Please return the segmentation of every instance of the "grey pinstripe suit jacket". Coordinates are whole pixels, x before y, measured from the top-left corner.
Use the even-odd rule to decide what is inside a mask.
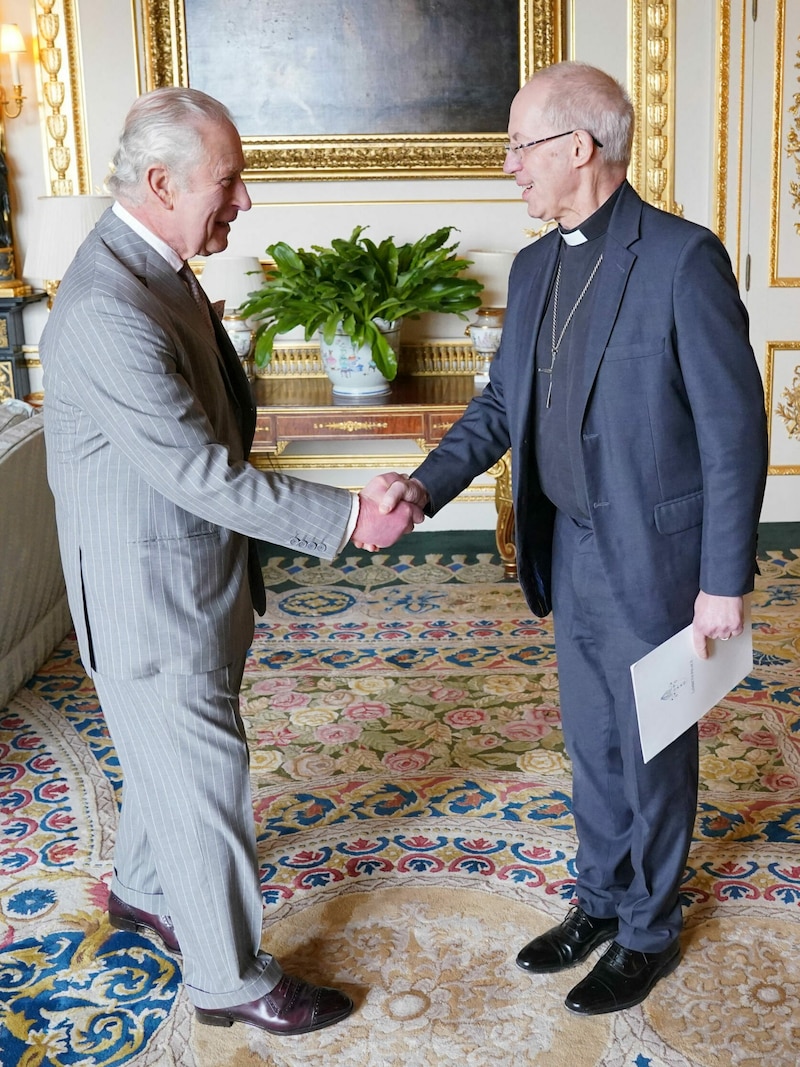
[[[325,558],[333,558],[346,529],[352,503],[348,491],[256,470],[246,461],[256,422],[249,387],[223,329],[217,324],[215,346],[189,293],[168,263],[109,209],[83,244],[62,281],[40,345],[44,376],[48,476],[55,498],[61,550],[69,599],[85,669],[118,678],[141,677],[159,672],[196,673],[216,669],[245,652],[253,636],[253,596],[263,598],[263,585],[248,590],[248,537],[261,538]]]

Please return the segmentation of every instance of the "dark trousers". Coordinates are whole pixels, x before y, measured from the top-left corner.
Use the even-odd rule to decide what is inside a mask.
[[[619,916],[618,942],[629,949],[646,952],[660,951],[679,934],[682,923],[678,892],[686,864],[696,812],[698,780],[698,746],[696,726],[690,729],[647,764],[643,763],[629,666],[654,647],[636,636],[616,602],[597,552],[593,531],[559,513],[556,522],[553,565],[553,602],[562,722],[566,746],[573,765],[573,807],[579,844],[577,855],[577,894],[580,905],[593,917]]]

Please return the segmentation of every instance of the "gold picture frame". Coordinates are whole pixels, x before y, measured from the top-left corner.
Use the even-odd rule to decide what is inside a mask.
[[[316,136],[299,133],[289,136],[249,135],[246,130],[243,140],[247,168],[246,179],[259,181],[424,178],[497,178],[502,161],[505,129],[487,133],[382,133],[366,130],[355,134]],[[140,0],[142,25],[140,65],[147,90],[167,85],[190,85],[185,0]],[[519,38],[514,42],[518,63],[519,85],[523,84],[535,70],[562,59],[564,46],[565,0],[518,0]],[[222,34],[217,44],[220,64],[225,65],[224,42]],[[494,40],[493,47],[502,49],[504,42]],[[324,19],[316,20],[324,33]],[[382,28],[376,19],[377,33]]]
[[[800,341],[767,341],[765,372],[765,400],[768,424],[769,455],[768,462],[768,475],[800,475]]]

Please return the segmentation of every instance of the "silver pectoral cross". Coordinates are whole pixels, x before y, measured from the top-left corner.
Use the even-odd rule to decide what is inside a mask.
[[[551,362],[550,366],[546,368],[544,367],[537,368],[539,373],[546,373],[550,376],[549,379],[546,401],[546,408],[549,409],[551,405],[551,401],[553,380],[553,371],[558,349],[551,349]]]

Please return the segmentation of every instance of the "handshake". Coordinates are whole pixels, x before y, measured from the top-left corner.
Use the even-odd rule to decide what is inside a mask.
[[[430,500],[427,491],[417,479],[396,473],[388,473],[374,477],[359,493],[359,514],[351,539],[356,547],[373,552],[393,545],[400,536],[413,531],[415,525],[421,523],[424,518],[423,509]]]

